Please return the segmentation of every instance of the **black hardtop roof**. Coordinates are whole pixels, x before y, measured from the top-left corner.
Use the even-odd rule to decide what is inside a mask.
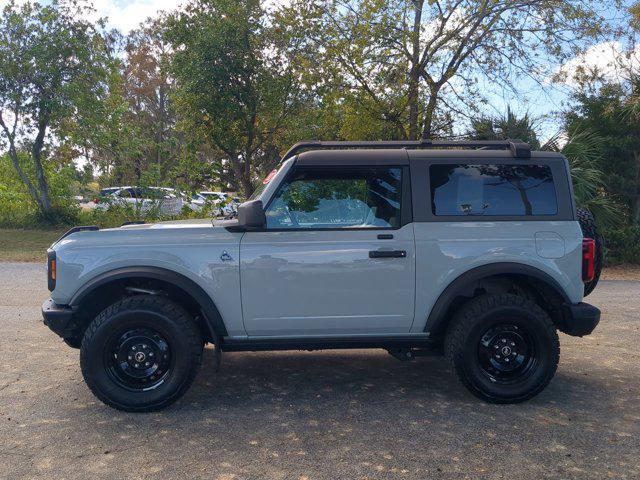
[[[409,158],[424,159],[442,158],[459,159],[485,159],[489,158],[502,159],[512,159],[525,162],[533,158],[548,159],[555,158],[565,160],[560,153],[546,151],[532,152],[528,144],[517,140],[501,141],[446,142],[404,141],[360,142],[324,142],[316,141],[300,142],[293,146],[284,156],[283,161],[296,155],[300,163],[309,165],[333,162],[342,163],[348,161],[359,162],[372,162],[378,164],[387,164],[391,163],[402,164],[408,163]]]
[[[531,149],[529,145],[521,140],[517,139],[482,141],[448,141],[423,139],[421,140],[381,141],[327,141],[311,140],[299,142],[292,146],[285,154],[281,160],[285,160],[305,150],[328,150],[351,149],[431,149],[438,150],[451,148],[458,149],[479,149],[502,150],[509,150],[514,157],[523,158],[529,158],[531,155]]]

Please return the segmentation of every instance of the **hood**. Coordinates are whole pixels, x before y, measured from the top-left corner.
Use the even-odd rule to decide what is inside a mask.
[[[206,219],[197,219],[179,220],[165,221],[153,223],[136,223],[110,229],[105,229],[102,231],[117,230],[136,230],[159,229],[169,229],[192,228],[209,228],[216,225],[218,223],[216,220]]]
[[[238,223],[234,220],[191,219],[187,220],[166,221],[154,223],[130,224],[114,228],[99,229],[98,227],[76,227],[65,234],[51,246],[57,249],[64,245],[93,246],[133,245],[137,244],[156,245],[181,243],[231,241],[239,240],[238,234],[230,232],[226,227]]]

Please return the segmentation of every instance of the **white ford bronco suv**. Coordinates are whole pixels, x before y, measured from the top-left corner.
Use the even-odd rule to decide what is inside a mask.
[[[43,304],[44,323],[73,347],[80,348],[80,363],[85,382],[98,398],[112,407],[133,412],[164,408],[184,394],[197,374],[205,343],[215,344],[215,359],[224,351],[307,350],[338,348],[383,348],[402,361],[417,355],[445,354],[463,384],[475,395],[492,403],[518,403],[540,393],[551,380],[559,362],[558,330],[575,337],[590,334],[600,319],[600,310],[581,301],[596,285],[601,259],[601,241],[590,217],[575,208],[568,162],[560,153],[532,152],[527,144],[515,140],[490,142],[302,142],[294,146],[251,199],[239,206],[237,219],[219,221],[208,219],[125,225],[119,228],[75,227],[48,249],[48,285],[52,297]]]

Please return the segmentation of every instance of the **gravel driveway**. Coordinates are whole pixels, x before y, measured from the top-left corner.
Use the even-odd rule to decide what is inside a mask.
[[[89,478],[326,479],[397,478],[418,479],[507,478],[511,479],[570,478],[640,478],[640,281],[603,281],[589,300],[603,310],[603,321],[593,335],[582,340],[561,335],[562,354],[557,376],[543,393],[525,404],[510,406],[489,405],[473,398],[456,380],[442,358],[423,358],[404,364],[378,350],[225,354],[219,374],[205,367],[214,362],[210,350],[205,353],[205,366],[184,398],[166,411],[149,414],[128,414],[115,411],[96,401],[84,384],[78,367],[78,352],[67,347],[41,323],[40,304],[47,296],[43,265],[2,263],[0,273],[0,478]]]

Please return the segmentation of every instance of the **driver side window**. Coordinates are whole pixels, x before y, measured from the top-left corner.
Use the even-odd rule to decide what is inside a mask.
[[[299,170],[283,184],[265,212],[268,229],[328,229],[351,228],[397,228],[400,224],[400,209],[402,168],[396,167],[326,167],[321,169],[313,168]]]

